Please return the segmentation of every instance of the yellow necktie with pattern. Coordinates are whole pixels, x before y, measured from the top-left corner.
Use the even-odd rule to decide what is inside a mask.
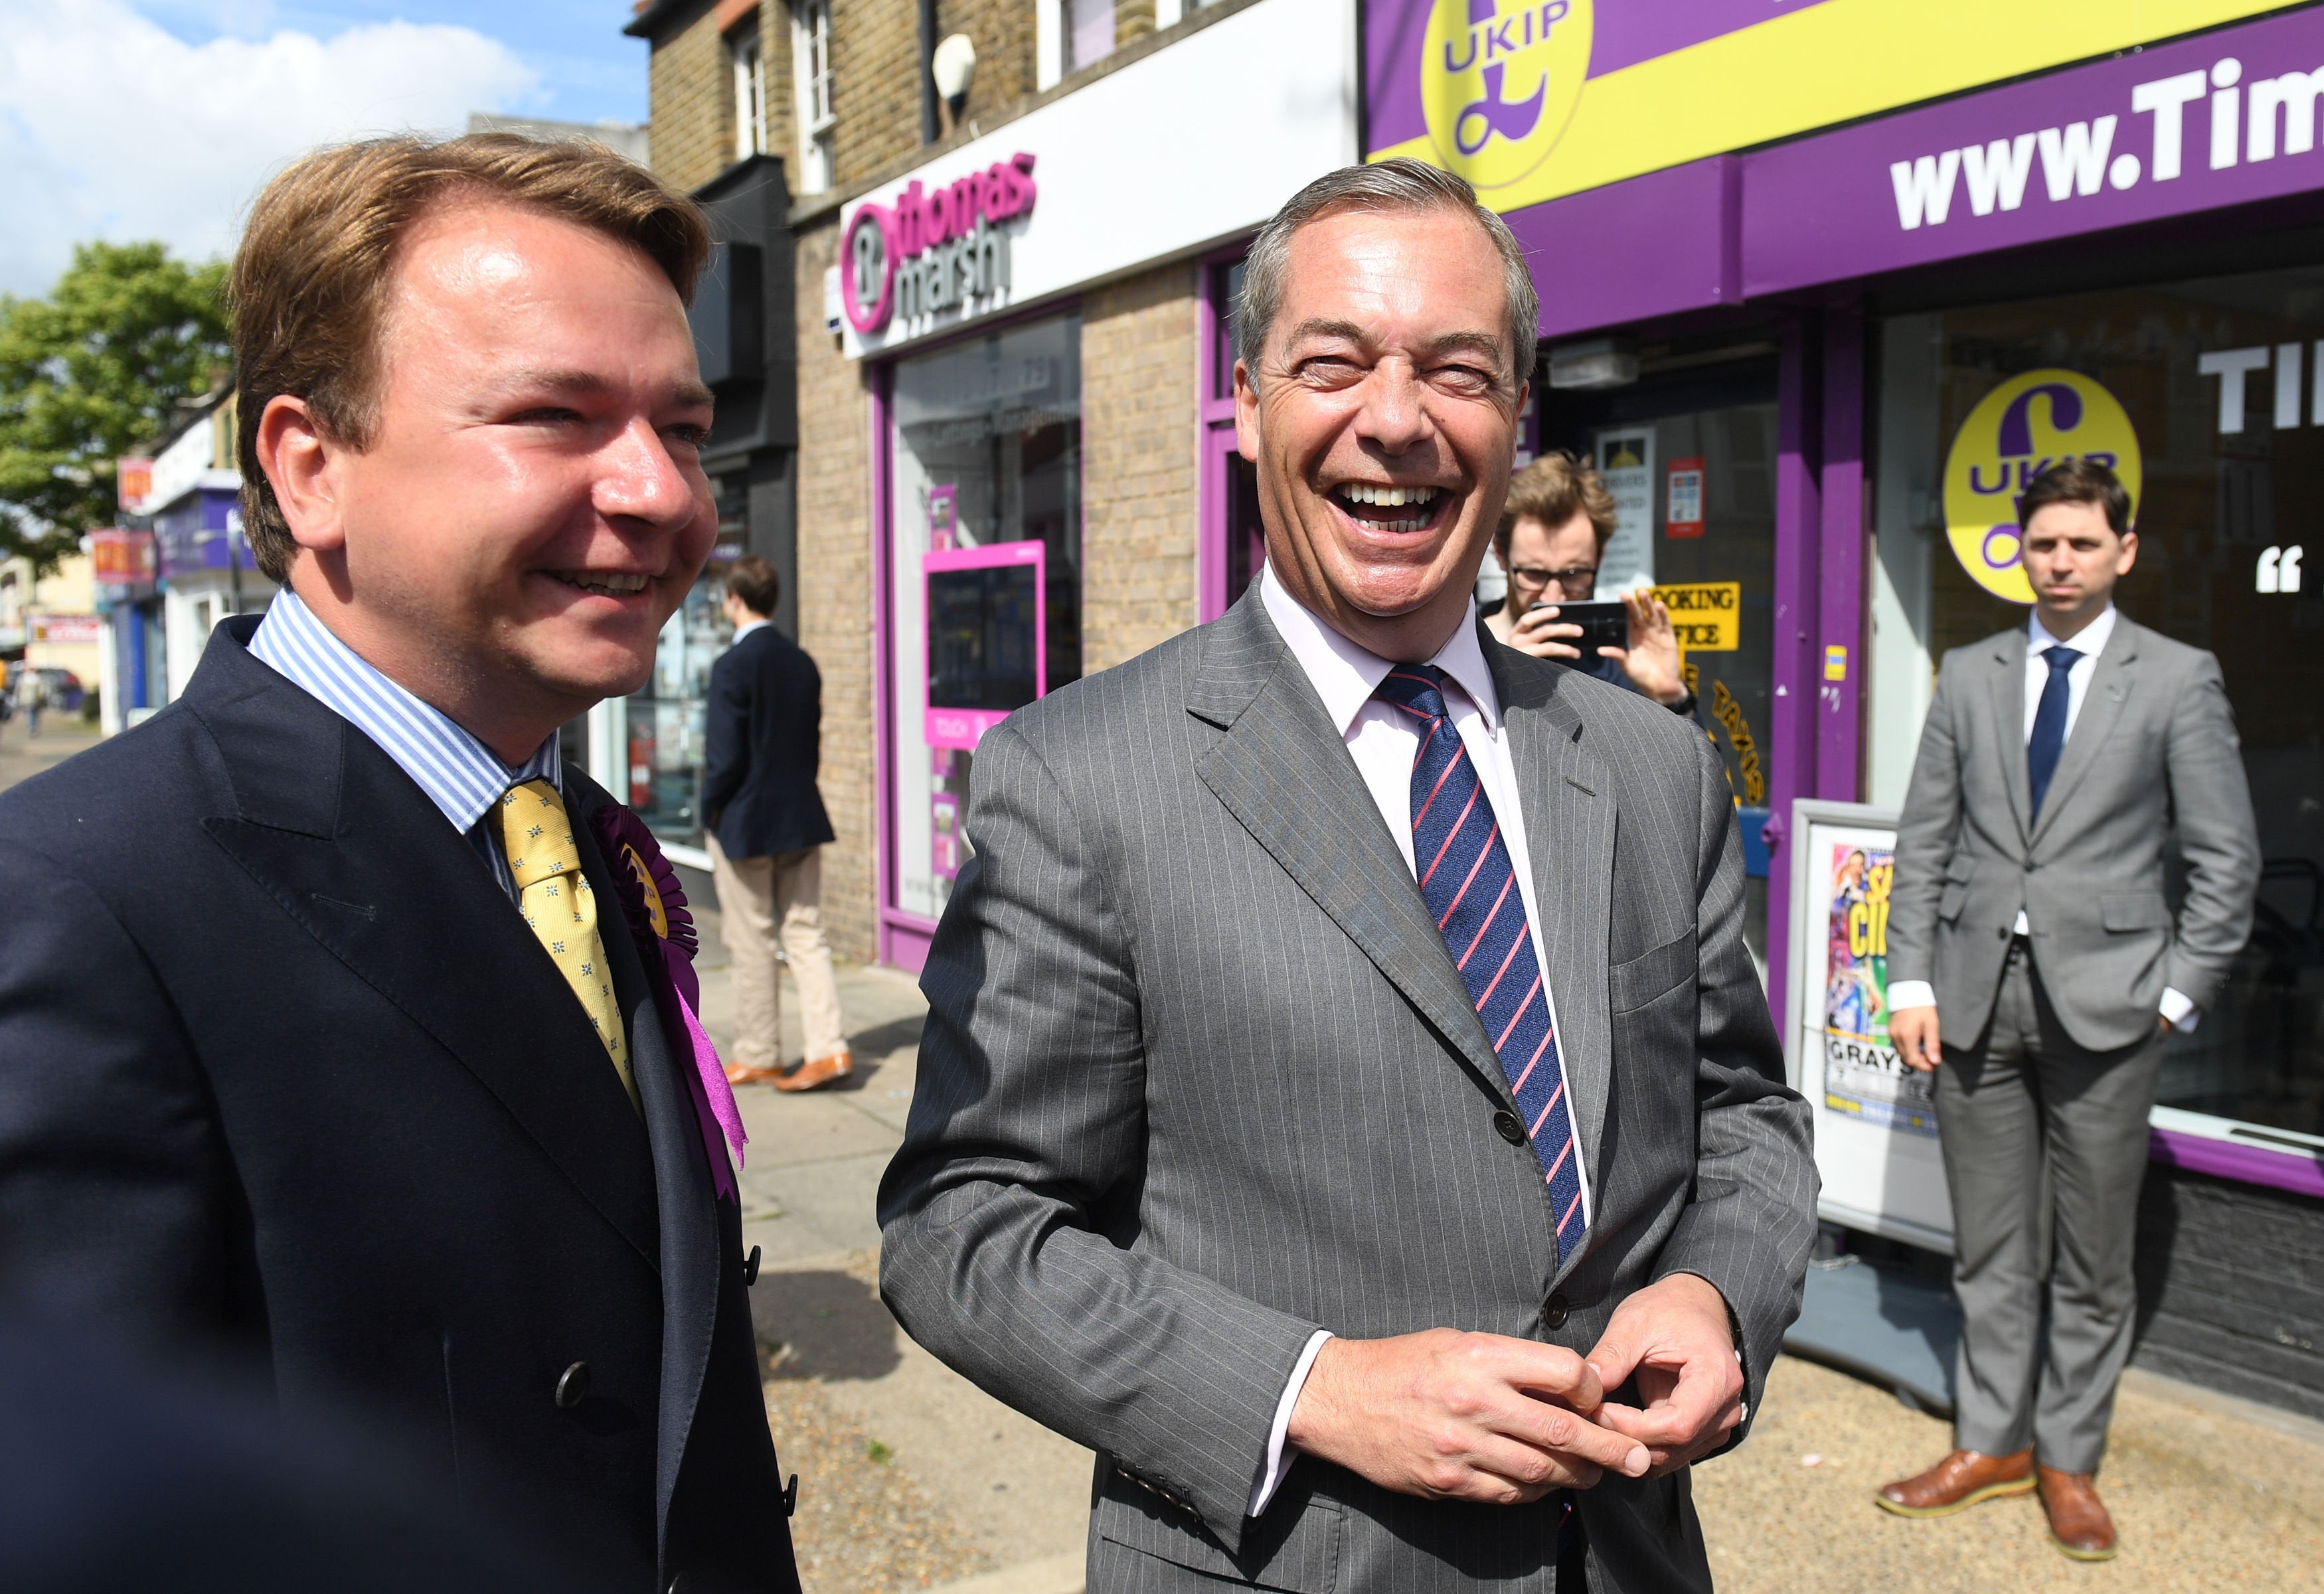
[[[582,871],[570,819],[555,788],[537,779],[503,793],[499,812],[502,838],[525,919],[572,990],[604,1046],[633,1106],[641,1109],[628,1054],[624,1026],[611,987],[612,977],[599,930],[594,893]]]

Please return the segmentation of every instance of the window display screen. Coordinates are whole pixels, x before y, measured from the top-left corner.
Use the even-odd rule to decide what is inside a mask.
[[[928,705],[929,708],[1007,712],[1033,702],[1038,694],[1038,566],[1022,565],[932,571],[928,575]]]
[[[2136,565],[2116,589],[2116,607],[2130,619],[2218,657],[2239,735],[2264,862],[2254,930],[2219,999],[2194,1029],[2167,1040],[2159,1104],[2260,1128],[2285,1145],[2324,1147],[2324,582],[2311,564],[2324,548],[2324,269],[2301,267],[1890,318],[1881,327],[1868,798],[1885,806],[1902,804],[1938,663],[1948,650],[2028,622],[2032,593],[2016,561],[2015,495],[2027,477],[2060,454],[2104,456],[2135,494]],[[2174,868],[2166,886],[2174,914],[2184,886]]]

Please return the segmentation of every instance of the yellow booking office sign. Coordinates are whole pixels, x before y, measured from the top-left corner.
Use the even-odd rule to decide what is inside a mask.
[[[1593,0],[1434,0],[1425,32],[1420,75],[1423,110],[1436,163],[1464,177],[1481,192],[1505,189],[1529,175],[1554,151],[1577,108],[1591,61]]]
[[[2031,606],[2036,598],[2022,566],[2016,502],[2032,478],[2059,459],[2089,457],[2114,469],[2136,509],[2143,487],[2142,457],[2130,419],[2121,403],[2100,383],[2080,373],[2051,367],[2024,373],[1993,389],[1974,407],[1953,439],[1944,473],[1943,504],[1950,548],[1963,568],[1982,588],[2010,603]]]

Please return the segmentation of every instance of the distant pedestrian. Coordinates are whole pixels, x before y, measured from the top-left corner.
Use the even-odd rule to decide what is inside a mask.
[[[852,1067],[829,948],[820,919],[820,848],[835,836],[819,793],[820,675],[812,659],[770,622],[779,597],[779,576],[765,559],[747,555],[726,576],[726,613],[736,627],[733,644],[711,670],[704,808],[736,1002],[736,1036],[726,1073],[733,1084],[766,1082],[787,1092],[815,1089],[849,1076]],[[782,1067],[778,944],[798,986],[805,1031],[804,1062],[788,1072]]]
[[[2070,1558],[2101,1561],[2116,1553],[2116,1529],[2093,1485],[2134,1331],[2134,1226],[2163,1039],[2172,1028],[2192,1029],[2249,933],[2260,862],[2253,807],[2218,660],[2122,617],[2110,597],[2139,551],[2127,494],[2107,467],[2070,458],[2036,475],[2020,501],[2023,561],[2038,602],[2030,622],[1945,658],[1899,825],[1889,935],[1889,1034],[1906,1064],[1936,1072],[1935,1100],[1955,1229],[1954,1282],[1965,1318],[1959,1352],[1956,1450],[1927,1472],[1885,1486],[1877,1499],[1897,1515],[1929,1517],[2038,1488],[2055,1543]],[[2187,889],[2175,925],[2164,895],[2166,838],[2174,831]]]
[[[39,736],[41,717],[47,700],[47,687],[41,670],[28,666],[19,670],[15,694],[16,703],[25,720],[27,736]]]

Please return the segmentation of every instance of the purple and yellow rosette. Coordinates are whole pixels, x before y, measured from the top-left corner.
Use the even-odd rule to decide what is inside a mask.
[[[594,811],[591,823],[611,864],[623,914],[646,968],[669,1043],[680,1055],[691,1055],[695,1067],[686,1072],[719,1198],[738,1200],[733,1169],[741,1164],[748,1138],[720,1060],[699,1019],[699,981],[692,963],[699,943],[682,886],[650,832],[628,807],[610,803]]]

